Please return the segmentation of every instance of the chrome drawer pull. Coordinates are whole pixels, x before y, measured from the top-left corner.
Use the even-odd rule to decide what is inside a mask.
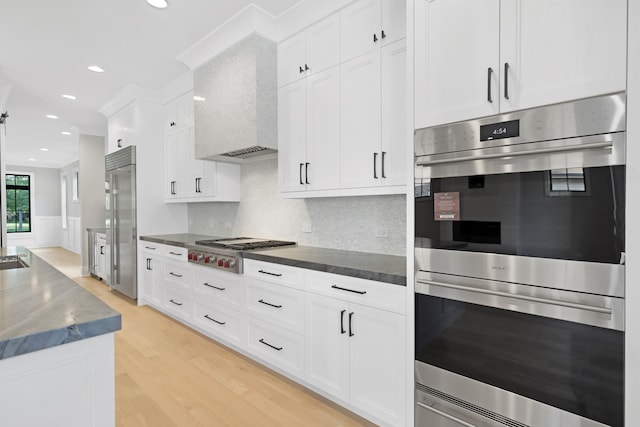
[[[210,284],[206,282],[204,282],[203,285],[208,287],[213,288],[220,291],[224,291],[227,289],[225,288],[221,288]]]
[[[366,291],[362,291],[354,290],[337,286],[336,285],[332,285],[331,288],[339,290],[346,291],[363,295],[367,293]]]
[[[227,323],[225,322],[221,322],[211,317],[207,314],[203,317],[214,322],[220,325],[224,325]]]
[[[173,255],[180,256],[184,254],[181,253],[177,253],[172,251],[168,252]]]
[[[432,412],[437,414],[450,420],[466,427],[477,427],[476,425],[472,424],[471,424],[437,409],[424,404],[420,402],[416,402],[418,406],[419,406]]]
[[[261,298],[258,302],[263,304],[266,305],[276,308],[281,308],[284,306],[280,305],[276,305],[266,302],[262,299]]]
[[[257,272],[264,274],[270,275],[272,276],[281,277],[282,275],[283,274],[276,273],[272,273],[267,271],[261,270],[260,270]]]
[[[260,339],[259,342],[278,351],[280,351],[284,348],[282,347],[277,347],[268,343],[262,339]]]
[[[182,278],[180,277],[184,277],[182,275],[174,273],[175,272],[170,272],[169,274],[175,277]]]
[[[182,303],[177,302],[172,299],[170,299],[170,302],[178,306],[182,306],[184,304]]]
[[[523,295],[519,295],[506,292],[487,290],[440,282],[424,280],[419,280],[416,281],[422,284],[442,287],[466,291],[479,293],[503,297],[513,298],[528,301],[560,306],[612,315],[612,308],[601,307],[569,302],[529,296]]]

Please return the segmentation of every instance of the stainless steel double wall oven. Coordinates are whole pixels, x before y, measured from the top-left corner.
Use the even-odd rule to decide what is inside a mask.
[[[529,426],[552,427],[623,426],[624,378],[625,146],[625,94],[615,94],[416,131],[415,138],[415,228],[416,288],[415,379],[416,427],[475,426]]]

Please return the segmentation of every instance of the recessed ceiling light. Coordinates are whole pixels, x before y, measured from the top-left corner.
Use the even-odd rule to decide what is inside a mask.
[[[195,101],[205,101],[205,98],[201,96],[195,95],[193,97],[194,102]]]
[[[105,71],[102,68],[96,65],[93,65],[88,67],[89,70],[98,73],[102,73]]]
[[[66,99],[72,100],[76,100],[76,97],[72,95],[67,94],[63,94],[62,97]]]
[[[48,148],[41,148],[40,151],[47,152],[48,150]]]
[[[154,7],[162,9],[162,8],[166,8],[168,5],[167,1],[165,0],[146,0],[148,4],[149,4]]]
[[[36,159],[34,158],[29,158],[28,160],[32,162],[36,161]]]
[[[48,118],[53,119],[58,119],[58,116],[50,114],[49,114],[45,116]]]
[[[62,131],[61,134],[66,135],[71,135],[71,132],[67,131]]]

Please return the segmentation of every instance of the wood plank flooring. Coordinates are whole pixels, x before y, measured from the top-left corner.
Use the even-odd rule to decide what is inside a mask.
[[[116,390],[116,418],[118,427],[155,427],[228,426],[232,427],[321,426],[373,426],[369,422],[272,371],[190,329],[149,307],[138,307],[125,297],[110,291],[104,283],[90,277],[81,277],[80,256],[61,248],[39,248],[32,251],[122,314],[123,329],[115,334]]]

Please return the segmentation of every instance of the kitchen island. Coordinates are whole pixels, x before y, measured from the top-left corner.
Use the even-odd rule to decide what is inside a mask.
[[[121,329],[121,317],[118,313],[44,261],[26,249],[19,248],[2,248],[0,256],[0,284],[0,409],[3,425],[28,426],[53,425],[114,427],[115,420],[114,332]]]

